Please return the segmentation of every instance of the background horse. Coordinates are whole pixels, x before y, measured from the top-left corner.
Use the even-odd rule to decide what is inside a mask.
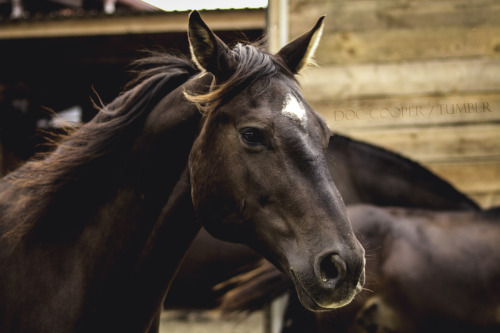
[[[293,303],[285,317],[285,326],[282,332],[354,332],[358,333],[379,332],[425,333],[434,332],[497,332],[500,327],[499,307],[500,303],[500,267],[498,263],[500,259],[500,208],[474,212],[435,211],[403,208],[386,208],[363,205],[354,205],[347,208],[354,231],[367,251],[367,290],[359,294],[352,303],[343,308],[329,312],[314,314]],[[241,285],[227,294],[226,306],[244,311],[251,306],[258,307],[263,298],[286,290],[286,283],[268,263],[263,262],[253,273],[245,273],[253,279],[244,278]],[[247,300],[243,305],[242,298]]]
[[[479,206],[472,200],[456,189],[448,182],[433,173],[429,169],[410,159],[380,147],[353,139],[336,133],[331,137],[329,146],[326,155],[329,169],[346,205],[361,203],[367,203],[379,206],[414,207],[438,210],[480,210]]]
[[[27,163],[0,181],[0,332],[141,332],[157,330],[157,313],[180,261],[201,225],[214,235],[227,240],[245,243],[276,264],[294,281],[304,306],[312,310],[332,308],[347,304],[364,284],[364,251],[354,236],[340,196],[329,174],[324,155],[330,133],[322,118],[314,112],[304,99],[294,76],[308,61],[318,42],[323,19],[310,31],[289,44],[272,56],[251,45],[237,44],[232,50],[208,28],[196,11],[190,15],[188,34],[194,62],[166,55],[143,60],[144,70],[132,87],[99,112],[95,118],[64,139],[51,154]]]
[[[350,332],[498,332],[500,325],[499,311],[500,307],[500,247],[500,207],[481,212],[431,212],[423,210],[399,209],[386,209],[364,206],[348,208],[353,226],[369,254],[368,269],[370,275],[367,285],[374,293],[364,293],[363,297],[369,297],[351,325]],[[331,313],[328,319],[318,316],[318,332],[333,332],[328,324],[335,315]]]
[[[330,173],[346,205],[364,203],[385,206],[414,207],[438,210],[479,210],[478,205],[465,195],[457,190],[453,186],[418,163],[400,155],[377,146],[356,140],[337,133],[332,135],[325,155]],[[224,242],[214,238],[202,229],[193,242],[173,283],[175,287],[169,294],[164,305],[168,307],[215,307],[221,294],[219,290],[213,290],[213,286],[231,278],[241,271],[246,271],[262,257],[244,245]],[[246,297],[240,295],[239,301],[244,305]],[[274,295],[282,291],[279,287],[270,294]],[[262,306],[263,303],[255,299],[257,303],[249,306]],[[259,295],[259,291],[253,291],[249,296]]]

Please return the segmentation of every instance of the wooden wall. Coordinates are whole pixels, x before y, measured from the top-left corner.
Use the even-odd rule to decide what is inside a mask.
[[[290,33],[291,39],[308,30],[320,15],[327,14],[325,29],[316,59],[320,67],[306,69],[300,79],[307,98],[316,110],[325,116],[332,130],[391,149],[420,162],[474,198],[484,207],[500,205],[500,1],[488,0],[399,1],[393,0],[289,0]]]

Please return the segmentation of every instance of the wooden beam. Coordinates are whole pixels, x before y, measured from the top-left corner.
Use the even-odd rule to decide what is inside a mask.
[[[269,0],[268,19],[267,29],[268,41],[268,48],[269,52],[274,53],[278,51],[287,43],[289,39],[288,0]]]
[[[186,32],[188,12],[161,12],[138,15],[122,16],[100,16],[62,19],[32,20],[21,20],[2,23],[0,31],[0,40],[13,39],[84,36],[116,35],[156,33],[179,32]],[[264,31],[266,27],[266,9],[245,9],[244,10],[214,11],[207,11],[202,13],[204,19],[211,28],[217,31],[262,29]]]
[[[398,2],[393,0],[363,1],[341,0],[296,0],[291,2],[290,21],[294,23],[290,25],[291,35],[297,35],[309,27],[311,21],[323,14],[328,14],[324,32],[326,34],[342,31],[356,32],[367,31],[377,32],[381,35],[381,31],[385,32],[393,30],[419,30],[431,28],[450,27],[463,27],[476,28],[486,25],[498,25],[500,14],[500,2],[490,0],[456,0],[422,1],[416,3]]]
[[[469,163],[441,163],[437,164],[431,163],[425,165],[430,169],[437,174],[451,183],[457,186],[458,189],[467,193],[498,193],[500,190],[500,161],[496,161],[476,162],[476,161]]]
[[[334,66],[326,66],[318,68],[307,68],[299,78],[303,87],[304,93],[307,99],[312,102],[318,101],[393,96],[432,95],[445,95],[472,92],[495,93],[500,91],[500,62],[495,59],[461,59],[441,60],[422,62],[411,62],[376,64],[369,64]]]
[[[362,141],[368,141],[427,164],[456,164],[463,163],[472,164],[482,162],[493,162],[500,164],[500,125],[493,123],[462,125],[442,127],[405,128],[360,130],[356,131],[346,131],[339,129],[333,129]],[[497,183],[500,190],[500,177]]]

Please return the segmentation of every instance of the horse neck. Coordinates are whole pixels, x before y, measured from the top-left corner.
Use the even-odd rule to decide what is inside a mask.
[[[33,285],[39,286],[40,294],[48,298],[60,297],[44,290],[51,290],[44,280],[59,281],[58,289],[74,292],[74,306],[83,308],[79,318],[89,331],[96,331],[95,327],[109,327],[111,331],[118,325],[121,331],[143,331],[158,308],[180,261],[199,228],[195,218],[190,195],[190,186],[186,168],[192,144],[198,133],[201,117],[196,107],[182,97],[183,86],[176,85],[172,89],[160,88],[164,98],[151,104],[138,96],[147,88],[132,95],[122,96],[117,102],[124,101],[145,103],[134,106],[136,114],[130,115],[118,108],[103,110],[91,124],[85,125],[67,138],[53,153],[43,160],[29,162],[0,183],[0,269],[5,259],[12,264],[8,273],[17,271],[44,272],[45,280],[31,273],[29,278]],[[109,127],[118,122],[120,127]],[[9,230],[9,238],[3,234]]]
[[[344,186],[350,195],[346,195],[346,204],[359,203],[369,203],[384,206],[393,206],[412,207],[442,210],[476,210],[480,209],[470,198],[456,190],[452,185],[417,163],[402,156],[379,147],[364,143],[336,134],[333,138],[328,152],[334,156],[334,161],[341,165],[340,169],[343,173],[342,177],[334,177],[335,181],[340,183],[338,187],[341,192]],[[392,188],[388,190],[388,183]]]
[[[396,222],[391,215],[389,210],[382,207],[361,204],[355,205],[347,206],[347,210],[354,233],[365,249],[367,281],[367,286],[378,280],[377,276],[380,272],[388,242],[390,242],[393,229]]]
[[[179,238],[180,226],[184,227],[190,223],[182,223],[178,217],[182,215],[191,216],[193,209],[190,200],[190,187],[186,170],[189,153],[193,142],[197,134],[201,116],[195,106],[189,103],[178,100],[179,93],[183,89],[180,88],[159,103],[145,121],[142,133],[133,143],[129,152],[117,161],[124,165],[119,166],[113,176],[113,181],[108,184],[112,196],[97,209],[94,218],[122,230],[125,222],[130,226],[124,229],[131,231],[128,237],[137,237],[142,229],[144,233],[143,241],[150,243],[158,231],[172,230]],[[194,218],[187,222],[195,222]]]
[[[182,86],[158,104],[144,123],[143,135],[136,139],[129,154],[125,157],[124,167],[116,176],[120,185],[112,191],[117,195],[96,212],[96,219],[104,222],[111,234],[99,236],[103,245],[115,230],[125,230],[114,251],[109,256],[119,258],[126,266],[113,267],[113,271],[108,273],[113,281],[112,285],[107,285],[104,292],[109,303],[103,302],[101,297],[93,298],[87,302],[100,308],[118,306],[121,310],[116,316],[128,316],[142,330],[151,323],[153,316],[160,307],[184,255],[199,229],[192,204],[187,161],[191,147],[200,127],[201,115],[196,107],[182,97]],[[89,324],[102,322],[104,318],[90,315]],[[131,323],[117,319],[112,322],[125,322],[123,330],[131,329]],[[95,243],[95,236],[91,231],[87,237]],[[126,306],[115,303],[122,301]],[[103,293],[101,286],[99,294]]]
[[[354,205],[351,205],[346,208],[354,231],[360,240],[361,241],[365,241],[371,247],[379,247],[387,234],[391,229],[393,224],[393,219],[390,214],[390,208],[385,208],[376,206],[361,204]]]

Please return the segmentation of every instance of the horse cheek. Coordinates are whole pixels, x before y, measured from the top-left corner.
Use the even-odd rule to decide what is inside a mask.
[[[240,241],[242,232],[240,227],[241,223],[241,197],[242,189],[239,183],[235,181],[235,175],[239,172],[234,162],[230,157],[230,153],[218,150],[208,150],[210,155],[208,159],[204,152],[200,152],[193,154],[190,160],[192,199],[196,214],[201,223],[210,234],[217,238],[229,241]]]

